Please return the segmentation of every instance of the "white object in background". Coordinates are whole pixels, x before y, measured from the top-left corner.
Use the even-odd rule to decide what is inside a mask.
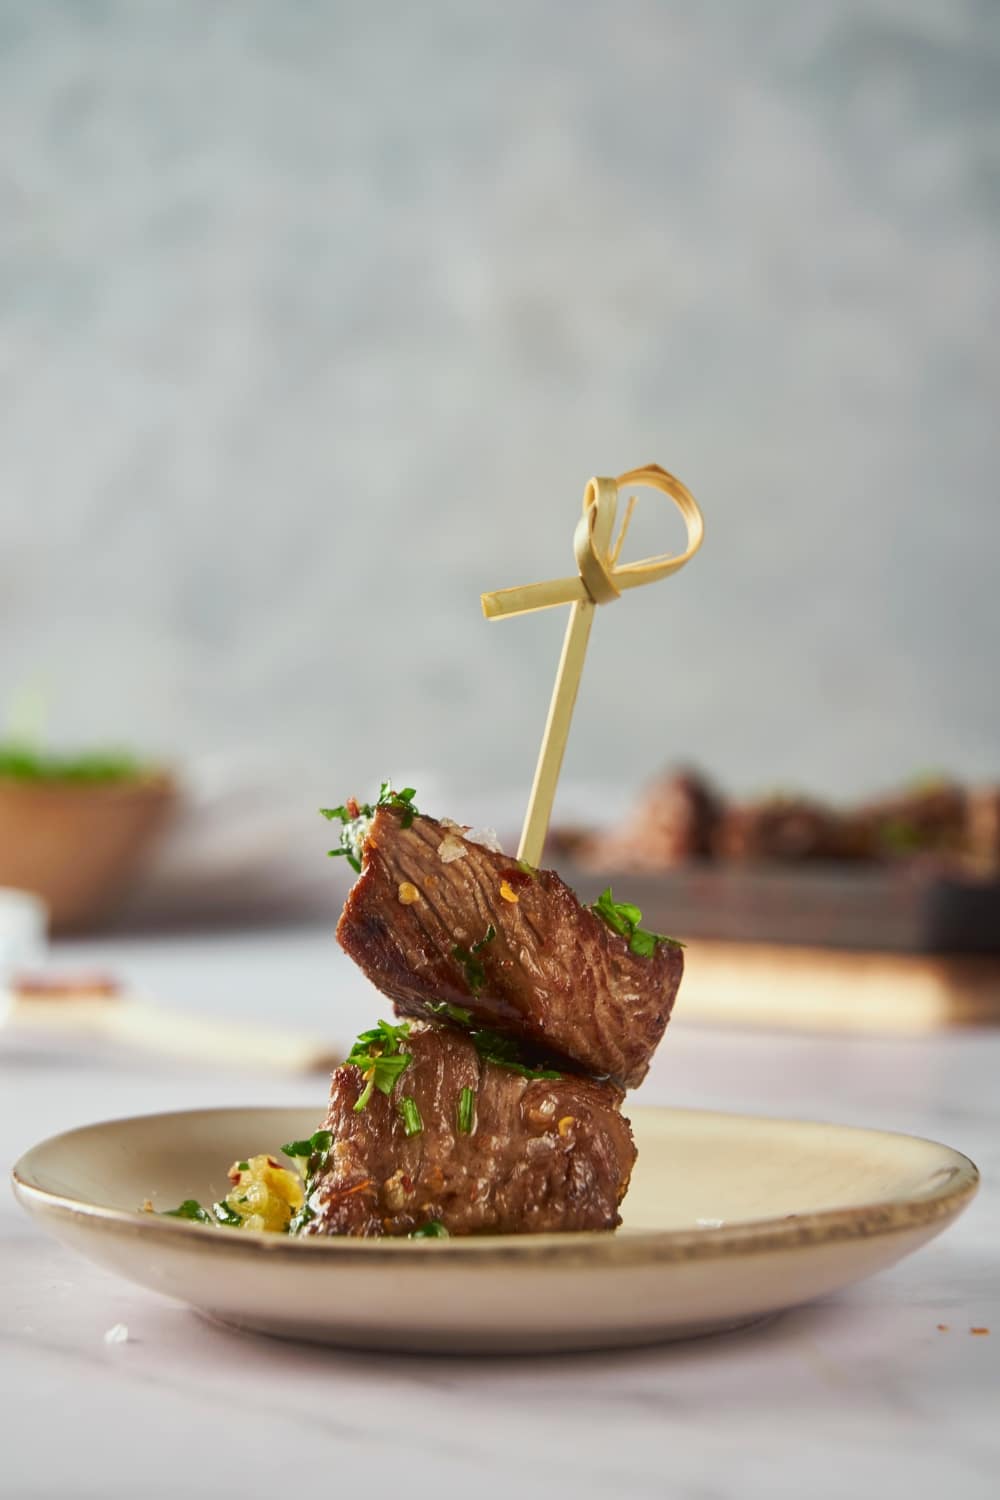
[[[84,979],[79,989],[45,995],[10,989],[0,1010],[0,1032],[4,1037],[46,1043],[60,1036],[79,1046],[86,1040],[129,1046],[185,1060],[292,1073],[329,1073],[343,1061],[344,1051],[327,1040],[278,1026],[248,1021],[230,1021],[176,1011],[129,993],[89,993]]]
[[[11,975],[17,970],[37,967],[44,961],[47,941],[48,912],[44,902],[31,892],[0,886],[0,989],[4,988]]]

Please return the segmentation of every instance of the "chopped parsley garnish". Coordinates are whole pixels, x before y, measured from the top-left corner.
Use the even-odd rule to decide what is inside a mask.
[[[375,806],[387,806],[402,812],[401,825],[405,830],[411,827],[415,817],[419,814],[419,809],[414,805],[415,788],[407,787],[400,792],[392,791],[388,783],[383,783]]]
[[[410,1027],[407,1022],[394,1025],[380,1019],[377,1026],[359,1034],[346,1061],[350,1064],[363,1065],[374,1057],[396,1055],[399,1051],[400,1042],[409,1036]]]
[[[340,835],[340,843],[338,847],[327,852],[330,857],[345,857],[356,873],[361,873],[361,862],[354,850],[354,844],[351,838],[351,833],[355,820],[344,806],[331,809],[324,808],[320,809],[321,814],[330,821],[339,817],[343,825]]]
[[[405,830],[410,827],[419,811],[414,802],[415,788],[407,787],[399,792],[394,791],[389,781],[381,782],[379,794],[374,804],[351,801],[334,808],[321,808],[320,812],[328,821],[339,820],[342,825],[339,846],[328,852],[331,857],[344,856],[355,871],[360,873],[361,867],[357,824],[363,819],[371,819],[379,807],[388,807],[402,812],[401,825]]]
[[[240,1172],[249,1170],[249,1162],[245,1160],[237,1162],[237,1167]]]
[[[451,1236],[441,1220],[430,1220],[425,1225],[409,1234],[408,1239],[445,1239]]]
[[[354,1107],[355,1112],[362,1112],[369,1102],[374,1088],[378,1088],[383,1094],[390,1095],[399,1077],[409,1064],[411,1058],[410,1054],[399,1054],[390,1056],[375,1058],[366,1070],[366,1085]]]
[[[295,1161],[303,1160],[305,1164],[303,1174],[307,1181],[325,1169],[333,1140],[332,1132],[326,1130],[318,1130],[309,1138],[285,1144],[281,1152]]]
[[[114,752],[95,752],[71,756],[42,752],[31,746],[8,741],[0,744],[0,777],[35,782],[69,782],[89,784],[101,784],[135,779],[150,774],[150,769],[127,754]]]
[[[475,1092],[470,1086],[464,1086],[460,1092],[457,1109],[457,1127],[459,1133],[468,1134],[472,1133],[475,1121]]]
[[[387,1095],[391,1093],[399,1077],[411,1062],[411,1054],[401,1051],[400,1044],[409,1034],[409,1026],[407,1022],[396,1026],[380,1020],[377,1027],[360,1034],[346,1061],[361,1068],[367,1083],[353,1109],[358,1113],[367,1106],[374,1088]]]
[[[473,1019],[472,1012],[466,1008],[442,1001],[426,1001],[424,1007],[435,1016],[452,1020],[460,1025],[467,1026],[471,1024]]]
[[[517,1042],[512,1038],[489,1029],[479,1029],[471,1032],[470,1037],[482,1059],[517,1073],[528,1079],[558,1079],[563,1076],[559,1071],[548,1068],[531,1066],[523,1061]]]
[[[612,888],[608,887],[590,908],[614,931],[628,940],[631,951],[642,957],[651,957],[655,953],[657,946],[663,944],[675,947],[685,946],[673,938],[651,932],[641,927],[642,913],[638,907],[630,903],[613,901]]]
[[[241,1227],[242,1219],[238,1212],[234,1209],[223,1199],[213,1205],[213,1212],[217,1221],[221,1224],[233,1227]]]
[[[496,928],[491,922],[487,927],[484,937],[471,945],[468,950],[458,944],[451,949],[451,956],[461,963],[469,990],[474,996],[482,990],[486,978],[484,966],[478,956],[485,946],[496,938]]]
[[[303,1161],[304,1193],[303,1205],[292,1215],[286,1230],[291,1235],[298,1233],[301,1228],[316,1216],[308,1201],[316,1178],[326,1167],[333,1142],[333,1135],[329,1130],[319,1129],[309,1138],[288,1143],[281,1148],[283,1153],[294,1161]]]
[[[420,1133],[423,1128],[423,1122],[416,1102],[410,1095],[401,1099],[399,1105],[399,1112],[404,1125],[405,1134],[409,1137]]]
[[[214,1221],[211,1214],[206,1210],[195,1200],[184,1200],[176,1209],[161,1211],[162,1216],[173,1217],[211,1225]]]
[[[302,1205],[292,1216],[288,1224],[286,1232],[291,1236],[298,1234],[305,1225],[315,1218],[315,1212],[309,1203],[308,1191]]]
[[[214,1204],[211,1213],[195,1200],[189,1199],[182,1202],[176,1209],[160,1211],[161,1216],[174,1217],[208,1225],[218,1224],[239,1227],[242,1222],[239,1215],[223,1200]]]

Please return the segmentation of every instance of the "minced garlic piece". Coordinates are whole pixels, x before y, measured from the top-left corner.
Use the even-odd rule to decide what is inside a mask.
[[[406,1205],[407,1198],[414,1190],[412,1179],[400,1169],[382,1183],[381,1200],[383,1206],[388,1209],[390,1213],[399,1213]]]
[[[500,896],[507,902],[515,904],[519,903],[519,897],[507,881],[503,880],[500,886]]]
[[[447,864],[467,856],[467,850],[461,840],[449,833],[438,846],[437,853],[439,858],[443,863]]]
[[[401,904],[405,905],[409,905],[413,904],[421,899],[420,893],[417,887],[412,883],[408,881],[402,881],[398,887],[398,899]]]
[[[363,863],[363,852],[374,818],[369,815],[360,815],[345,824],[341,837],[341,847],[348,847],[358,864]]]
[[[302,1182],[297,1172],[282,1166],[267,1154],[250,1157],[246,1163],[235,1163],[228,1174],[234,1185],[223,1202],[241,1218],[241,1228],[278,1232],[286,1231],[291,1217],[302,1205],[304,1197]]]
[[[494,828],[486,827],[470,827],[464,830],[464,836],[467,841],[475,843],[495,853],[503,854],[503,847]]]

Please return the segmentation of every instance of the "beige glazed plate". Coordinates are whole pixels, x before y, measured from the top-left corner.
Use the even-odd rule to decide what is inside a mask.
[[[199,1225],[135,1211],[147,1196],[163,1209],[192,1196],[207,1204],[224,1194],[229,1163],[311,1133],[316,1113],[301,1110],[227,1109],[146,1116],[92,1125],[51,1138],[29,1151],[14,1168],[14,1190],[25,1208],[66,1245],[127,1278],[233,1326],[275,1335],[370,1349],[469,1352],[553,1351],[647,1344],[740,1326],[833,1292],[896,1262],[944,1229],[973,1197],[979,1174],[969,1159],[944,1146],[913,1137],[845,1127],[670,1109],[637,1109],[631,1114],[640,1153],[619,1233],[420,1240],[296,1239]]]

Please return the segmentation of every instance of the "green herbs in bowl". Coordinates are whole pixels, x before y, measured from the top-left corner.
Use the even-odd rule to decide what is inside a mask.
[[[36,783],[65,783],[95,785],[119,782],[156,775],[156,770],[128,754],[115,751],[102,751],[73,755],[62,755],[0,740],[0,778]]]
[[[0,884],[34,892],[46,903],[53,928],[89,928],[106,916],[125,891],[173,807],[176,788],[167,772],[120,751],[69,755],[43,751],[8,740],[0,743]]]

